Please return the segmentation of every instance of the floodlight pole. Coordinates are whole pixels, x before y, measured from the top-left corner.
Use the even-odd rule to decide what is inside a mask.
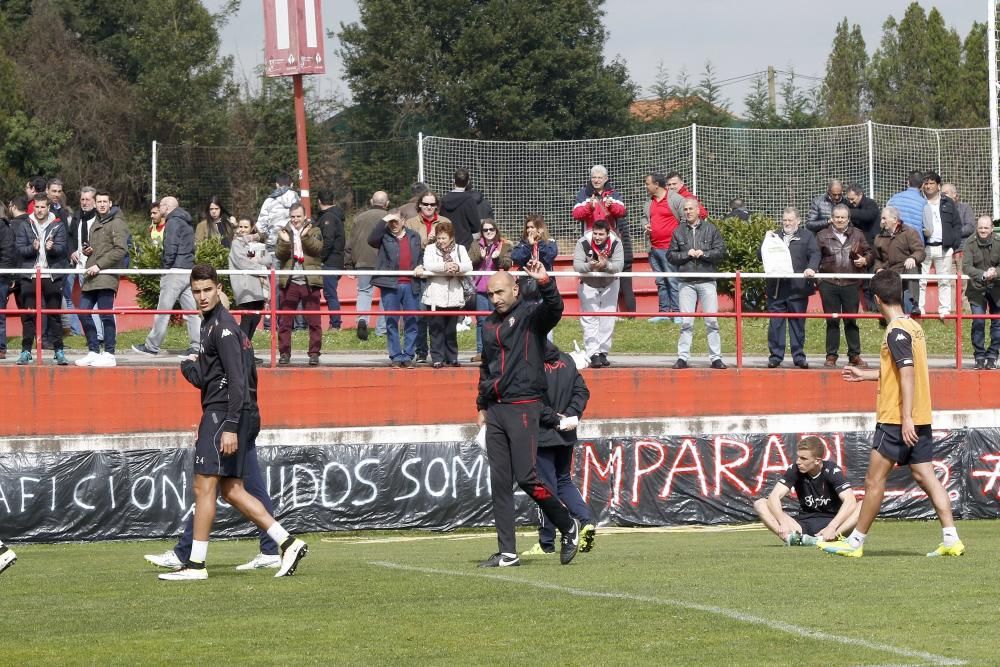
[[[302,74],[294,74],[293,79],[294,91],[294,105],[297,151],[299,170],[299,178],[300,196],[306,218],[311,217],[311,206],[308,159],[308,152],[306,132],[306,123]]]

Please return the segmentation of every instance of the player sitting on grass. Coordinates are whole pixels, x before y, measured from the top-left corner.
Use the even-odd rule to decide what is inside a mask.
[[[932,464],[934,444],[931,422],[931,405],[925,336],[921,326],[904,314],[902,306],[902,280],[897,272],[887,269],[877,272],[871,282],[873,297],[887,325],[886,334],[881,349],[879,370],[866,370],[851,365],[844,368],[843,377],[847,382],[878,381],[876,426],[868,470],[865,479],[865,493],[857,526],[848,538],[832,542],[821,542],[818,546],[828,553],[850,557],[861,557],[866,536],[878,514],[885,491],[886,479],[895,466],[909,466],[912,477],[929,498],[943,527],[943,542],[926,556],[961,556],[966,552],[955,527],[948,493],[936,475]]]
[[[857,522],[859,506],[841,468],[832,462],[823,460],[825,446],[817,436],[805,436],[798,442],[796,463],[789,467],[775,485],[767,499],[759,499],[754,504],[754,509],[766,527],[789,546],[814,546],[821,540],[833,540],[840,533],[851,530]],[[801,508],[801,513],[793,517],[784,512],[781,501],[794,488]]]
[[[15,563],[17,559],[15,553],[0,540],[0,574]]]
[[[205,564],[210,533],[215,516],[217,496],[220,491],[223,498],[273,539],[281,548],[281,563],[275,577],[293,575],[299,561],[308,553],[307,545],[301,540],[293,537],[277,522],[260,501],[245,490],[242,480],[247,452],[253,445],[260,429],[260,416],[257,400],[257,376],[252,346],[230,313],[221,303],[222,290],[216,270],[208,265],[200,264],[193,267],[190,277],[191,292],[203,318],[201,329],[201,354],[182,361],[181,370],[186,380],[200,389],[203,414],[194,451],[194,482],[195,508],[192,545],[188,562],[179,570],[159,575],[160,580],[176,581],[208,579]]]

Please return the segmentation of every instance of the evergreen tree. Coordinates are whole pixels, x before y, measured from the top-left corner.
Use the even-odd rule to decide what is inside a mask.
[[[786,128],[793,129],[817,127],[820,123],[820,118],[817,111],[816,94],[814,90],[803,90],[796,85],[794,70],[790,70],[779,88],[778,95],[781,102],[781,125]]]
[[[989,84],[987,28],[986,24],[976,22],[972,26],[962,47],[963,54],[960,77],[961,103],[957,121],[954,125],[958,127],[980,127],[989,125],[989,96],[991,92]]]
[[[846,17],[837,25],[831,53],[828,58],[825,77],[821,89],[823,115],[827,123],[834,125],[843,125],[863,122],[865,110],[864,103],[867,88],[866,71],[868,58],[860,26],[856,25],[850,28]]]
[[[764,76],[759,76],[753,80],[752,86],[744,99],[745,119],[750,128],[764,129],[776,126],[777,120],[770,106],[767,84]]]
[[[922,62],[928,73],[929,121],[931,127],[956,127],[960,119],[963,91],[961,83],[962,42],[956,30],[946,28],[943,16],[936,8],[932,8],[927,17],[926,48]]]
[[[873,120],[884,123],[913,126],[928,126],[931,122],[932,89],[928,64],[928,20],[923,8],[914,1],[908,7],[902,20],[898,24],[892,16],[884,24],[881,46],[872,59],[870,81],[872,94]]]

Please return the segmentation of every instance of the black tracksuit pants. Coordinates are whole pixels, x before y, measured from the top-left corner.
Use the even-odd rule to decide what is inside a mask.
[[[554,490],[543,484],[536,472],[537,441],[541,408],[541,400],[518,404],[490,404],[487,410],[486,423],[486,447],[490,470],[494,519],[498,537],[499,552],[516,553],[514,493],[513,488],[514,482],[538,503],[548,520],[562,532],[572,530],[573,520],[567,509],[558,498]]]

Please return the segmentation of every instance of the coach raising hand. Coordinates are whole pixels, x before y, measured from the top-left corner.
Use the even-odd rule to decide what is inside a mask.
[[[548,388],[543,368],[546,336],[560,320],[564,305],[555,284],[538,260],[527,261],[525,271],[537,282],[540,302],[527,302],[519,298],[519,288],[513,277],[505,271],[496,272],[488,281],[487,295],[495,310],[486,320],[483,331],[483,347],[477,403],[479,426],[486,425],[486,447],[490,468],[494,519],[498,536],[499,550],[479,567],[503,567],[520,565],[516,549],[513,485],[515,481],[540,507],[548,519],[562,534],[560,560],[565,566],[576,556],[579,545],[579,525],[558,498],[555,491],[542,483],[536,471],[537,441],[542,402]]]

